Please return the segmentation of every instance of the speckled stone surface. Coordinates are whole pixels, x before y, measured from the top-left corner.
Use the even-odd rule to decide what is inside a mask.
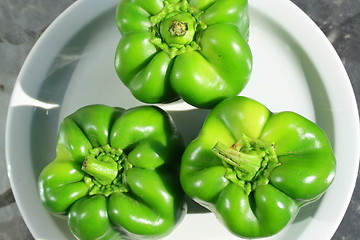
[[[21,239],[33,239],[20,214],[13,196],[6,171],[5,150],[5,127],[6,115],[13,87],[22,65],[33,45],[50,23],[62,12],[75,1],[71,0],[0,0],[0,236],[0,240]],[[320,0],[316,1],[310,0],[292,0],[295,4],[308,14],[326,35],[337,51],[349,75],[359,106],[360,95],[360,0]],[[360,178],[358,178],[354,193],[348,209],[342,222],[332,239],[337,240],[351,240],[360,239]]]

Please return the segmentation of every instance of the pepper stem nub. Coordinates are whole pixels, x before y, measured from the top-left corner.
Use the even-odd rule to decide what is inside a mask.
[[[244,153],[236,150],[222,143],[218,142],[213,149],[214,152],[225,162],[231,166],[236,170],[238,177],[246,181],[252,181],[261,167],[261,165],[263,158],[255,153],[253,154]]]
[[[126,173],[128,169],[132,168],[132,165],[128,162],[126,154],[121,149],[117,149],[113,148],[109,145],[104,145],[106,146],[96,147],[91,150],[90,153],[85,159],[82,165],[82,170],[89,175],[84,177],[84,182],[88,185],[89,189],[89,195],[100,194],[107,196],[114,192],[128,192],[128,187]]]
[[[217,143],[212,150],[222,161],[224,165],[227,169],[225,177],[232,182],[243,188],[247,195],[258,186],[267,184],[269,181],[269,177],[273,169],[279,165],[280,165],[277,158],[274,145],[258,139],[252,139],[244,135],[243,135],[238,142],[230,146],[228,146],[220,142]]]
[[[184,36],[186,33],[188,29],[188,24],[185,22],[180,21],[176,20],[174,20],[173,19],[172,24],[169,29],[169,31],[172,36]]]
[[[190,5],[187,0],[182,0],[174,3],[168,1],[164,1],[164,8],[157,14],[150,17],[152,38],[151,36],[150,42],[173,58],[181,54],[192,51],[199,50],[200,46],[198,42],[197,34],[208,27],[202,19],[203,11],[200,10]]]
[[[87,157],[83,163],[82,168],[83,172],[84,171],[95,178],[100,184],[105,185],[110,184],[116,177],[118,173],[117,164],[111,157],[104,155],[103,155],[96,158],[92,156]]]

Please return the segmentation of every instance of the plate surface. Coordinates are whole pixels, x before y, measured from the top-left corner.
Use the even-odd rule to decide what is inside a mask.
[[[99,103],[127,108],[143,104],[134,98],[117,77],[113,65],[114,52],[120,37],[114,21],[115,10],[118,0],[78,0],[52,23],[32,49],[20,73],[13,92],[8,114],[6,134],[6,154],[8,171],[11,184],[18,206],[30,231],[36,239],[72,239],[65,220],[51,216],[42,206],[38,194],[37,179],[43,167],[55,158],[55,141],[60,122],[66,116],[84,105]],[[335,180],[325,195],[319,201],[303,208],[292,224],[279,234],[267,239],[330,239],[336,230],[347,209],[355,184],[358,169],[359,149],[359,122],[356,102],[348,76],[338,56],[330,43],[320,30],[305,14],[288,0],[251,0],[250,5],[251,26],[250,31],[250,45],[253,51],[254,67],[251,80],[241,94],[258,100],[274,112],[289,110],[294,111],[314,121],[322,127],[328,135],[337,158],[337,174]],[[189,207],[189,212],[173,233],[165,239],[239,239],[231,235],[215,218],[212,214],[192,202]],[[182,102],[177,102],[160,106],[169,112],[184,136],[186,143],[195,138],[209,110],[196,109]]]

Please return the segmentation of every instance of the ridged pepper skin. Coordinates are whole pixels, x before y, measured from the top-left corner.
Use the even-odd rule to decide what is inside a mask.
[[[301,207],[318,199],[322,196],[332,182],[335,175],[336,161],[329,141],[323,130],[313,122],[293,112],[287,112],[273,113],[259,102],[245,97],[237,96],[222,101],[209,113],[197,138],[188,145],[183,154],[180,173],[180,180],[184,190],[190,197],[213,212],[222,223],[234,234],[240,237],[254,238],[271,236],[279,232],[294,219]]]
[[[115,68],[120,79],[138,100],[148,103],[157,103],[170,102],[181,98],[186,102],[198,108],[211,108],[223,99],[239,94],[248,82],[252,68],[252,54],[248,43],[249,29],[248,0],[242,0],[137,0],[122,0],[117,7],[116,22],[122,36],[119,42],[115,55]]]
[[[181,187],[178,176],[180,160],[184,149],[182,137],[168,114],[156,106],[145,106],[132,108],[127,110],[101,105],[89,105],[78,110],[64,119],[60,126],[56,149],[56,158],[42,170],[38,180],[40,197],[45,207],[53,214],[67,218],[69,227],[76,238],[85,240],[96,239],[122,239],[134,236],[139,238],[164,236],[171,232],[186,212],[185,195]]]

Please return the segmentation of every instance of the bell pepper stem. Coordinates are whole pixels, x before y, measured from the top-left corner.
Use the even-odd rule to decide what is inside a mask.
[[[82,170],[88,174],[88,176],[84,176],[84,183],[88,186],[89,190],[88,195],[102,194],[108,196],[115,192],[126,192],[129,190],[127,182],[127,171],[132,168],[132,164],[128,160],[126,155],[122,149],[117,148],[113,148],[109,145],[103,145],[105,146],[96,147],[90,150],[89,155],[85,159],[82,165]]]
[[[108,156],[101,156],[97,158],[90,156],[84,160],[82,167],[83,172],[84,171],[95,178],[100,184],[105,185],[110,184],[116,177],[118,173],[117,163],[110,157]]]
[[[176,20],[174,20],[173,19],[172,24],[169,29],[169,31],[172,36],[184,36],[186,33],[188,29],[188,24],[185,22],[180,21]]]
[[[168,1],[164,1],[164,8],[157,14],[150,17],[150,21],[152,25],[151,31],[152,35],[150,42],[169,55],[171,59],[183,53],[198,50],[200,50],[200,46],[196,34],[200,29],[205,29],[208,27],[202,19],[203,11],[200,10],[190,5],[187,0],[182,0],[174,3]]]
[[[214,147],[213,150],[223,161],[230,165],[234,167],[239,178],[246,181],[250,181],[254,178],[261,167],[261,164],[263,160],[261,156],[243,153],[232,148],[222,143],[218,142]]]
[[[212,150],[222,161],[227,170],[225,176],[230,181],[244,189],[245,193],[248,194],[259,186],[269,183],[269,177],[274,168],[280,165],[276,155],[274,144],[262,140],[249,138],[245,134],[235,144],[228,146],[220,142],[217,143]]]

